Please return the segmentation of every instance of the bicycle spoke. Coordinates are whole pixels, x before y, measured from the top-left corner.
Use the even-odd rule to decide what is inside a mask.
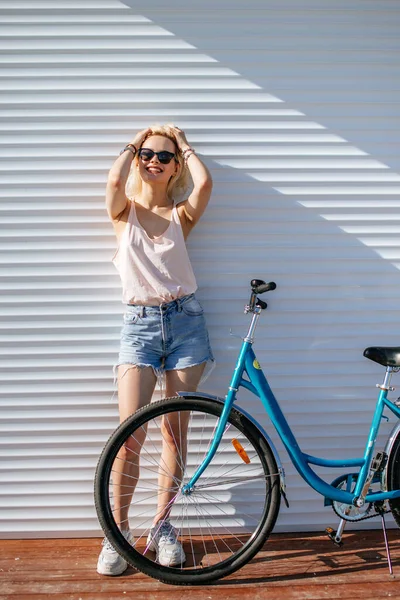
[[[211,532],[209,520],[205,519],[207,526],[207,530],[208,528],[209,535],[216,550],[219,558],[221,561],[221,555],[218,548],[217,544],[216,544],[212,533]],[[199,512],[197,502],[195,505],[195,509]],[[208,553],[207,554],[208,556]]]
[[[178,459],[175,459],[178,466],[182,471],[183,473],[184,465],[183,457],[182,457],[180,449],[182,445],[182,442],[180,445],[176,444],[176,440],[172,430],[171,428],[171,433],[175,443],[175,448],[177,449],[180,461],[179,463]]]
[[[245,485],[249,480],[256,481],[265,481],[269,478],[275,477],[280,475],[279,473],[275,473],[267,476],[263,474],[252,476],[246,476],[246,479],[240,478],[232,478],[225,480],[213,481],[209,483],[203,484],[196,484],[194,487],[195,490],[201,490],[206,488],[215,487],[221,486],[229,484],[241,484]]]
[[[146,457],[149,461],[151,465],[152,464],[156,467],[157,471],[152,471],[150,468],[140,464],[140,468],[146,468],[151,472],[155,473],[156,472],[158,473],[159,470],[163,471],[167,476],[171,476],[169,472],[169,471],[164,470],[158,462],[154,458],[147,449],[144,443],[143,445],[140,454],[132,450],[131,448],[127,447],[126,448],[136,456],[139,458],[144,450],[145,454],[146,452]],[[158,451],[153,441],[152,443],[156,451],[157,453]],[[136,442],[137,443],[137,439],[133,437],[135,436],[131,436]],[[148,437],[145,441],[148,441],[152,439]]]
[[[231,519],[231,515],[224,511],[219,504],[217,504],[218,499],[208,493],[204,493],[200,495],[206,499],[207,499],[207,496],[216,503],[213,505],[220,510],[224,515],[229,516]],[[248,513],[241,511],[241,515],[245,516],[253,520],[258,523],[258,518],[256,518]],[[242,524],[238,521],[238,525],[242,526]]]
[[[196,566],[196,563],[194,551],[192,537],[190,529],[189,520],[188,518],[187,521],[188,522],[189,538],[192,552],[193,562],[194,566]],[[188,503],[187,506],[188,508]]]
[[[213,534],[215,535],[219,538],[229,551],[231,551],[231,549],[226,542],[220,535],[217,531]],[[213,515],[208,511],[204,508],[204,506],[199,504],[199,506],[204,513],[209,517],[213,518]],[[224,526],[221,523],[221,528],[226,529],[227,533],[228,532],[231,537],[235,537],[233,533]],[[239,538],[236,539],[243,545],[244,545]]]
[[[222,470],[232,459],[227,459],[224,464],[218,465],[218,466],[215,472],[213,472],[212,476],[214,477],[218,476],[218,472]],[[225,477],[228,473],[229,473],[239,468],[243,468],[244,466],[249,467],[243,463],[239,463],[239,464],[232,466],[229,470],[224,472]],[[257,464],[252,465],[252,469],[256,468],[260,469],[261,468],[259,463]],[[216,456],[220,456],[224,452],[219,450]],[[229,447],[230,449],[231,447],[230,442],[225,445],[225,448]],[[246,469],[247,473],[250,469]]]
[[[199,513],[197,505],[196,504],[194,505],[197,517],[198,527],[200,531],[201,539],[203,545],[204,553],[204,557],[207,557],[208,555],[206,548],[206,547],[203,534],[202,531],[201,521],[199,517]]]
[[[161,433],[162,439],[167,443],[163,433],[162,432],[161,427],[160,425],[159,429]],[[175,460],[175,461],[179,468],[181,468],[181,466],[176,457]],[[165,462],[161,454],[160,459],[165,465]],[[166,471],[165,470],[165,474],[169,476],[170,476],[170,473]],[[154,443],[153,444],[153,445],[157,452],[158,452]]]

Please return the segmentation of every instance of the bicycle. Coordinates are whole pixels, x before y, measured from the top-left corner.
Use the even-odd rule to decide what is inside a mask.
[[[285,488],[285,474],[278,454],[270,437],[264,429],[249,413],[235,405],[236,394],[241,386],[258,396],[284,445],[293,464],[305,481],[325,498],[325,505],[330,505],[340,519],[337,531],[327,527],[327,533],[333,542],[340,545],[346,523],[381,516],[390,572],[392,572],[384,515],[391,510],[396,522],[400,527],[400,422],[394,427],[383,452],[373,453],[384,408],[388,408],[400,418],[400,405],[388,399],[392,374],[400,370],[400,347],[369,347],[363,355],[387,368],[380,389],[363,457],[339,460],[320,458],[302,452],[279,406],[253,350],[255,330],[260,314],[268,305],[257,297],[276,288],[275,283],[254,279],[251,283],[251,296],[244,312],[252,315],[250,326],[241,346],[237,362],[225,399],[200,392],[179,392],[176,397],[155,402],[139,410],[118,427],[109,440],[100,456],[95,479],[95,502],[100,523],[108,539],[127,562],[149,576],[174,585],[195,585],[207,583],[231,574],[249,562],[266,542],[276,522],[282,497],[288,506]],[[156,499],[163,494],[168,494],[168,517],[177,529],[187,556],[185,564],[164,567],[157,563],[147,537],[156,513]],[[114,516],[112,474],[124,470],[126,476],[119,495],[130,507],[130,518],[135,521],[133,544],[129,543],[121,533]],[[350,473],[342,474],[329,484],[319,477],[310,465],[348,469]],[[168,443],[175,458],[169,473],[160,458],[162,443]],[[166,487],[154,482],[155,474],[172,484]],[[261,502],[245,504],[249,494],[259,496]],[[133,474],[140,463],[141,476]],[[121,450],[127,458],[122,466]]]

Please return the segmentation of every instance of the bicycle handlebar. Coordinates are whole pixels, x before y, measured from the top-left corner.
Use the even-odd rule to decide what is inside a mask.
[[[253,293],[257,295],[262,294],[266,292],[275,290],[277,286],[275,282],[264,283],[266,282],[259,280],[252,280],[251,285]]]

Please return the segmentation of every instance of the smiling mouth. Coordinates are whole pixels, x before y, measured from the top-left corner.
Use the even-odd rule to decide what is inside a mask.
[[[147,171],[154,174],[158,174],[163,172],[161,168],[151,166],[146,168]]]

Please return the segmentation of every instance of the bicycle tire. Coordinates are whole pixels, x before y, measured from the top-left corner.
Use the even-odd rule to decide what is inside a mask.
[[[388,491],[400,489],[400,431],[397,435],[392,447],[387,463],[387,487]],[[389,500],[389,505],[396,523],[399,528],[400,526],[400,498],[397,498]]]
[[[111,475],[119,450],[132,435],[146,427],[146,443],[157,453],[160,443],[160,419],[174,412],[180,417],[182,412],[192,417],[191,426],[188,430],[188,448],[198,448],[198,457],[187,462],[182,482],[187,481],[202,460],[208,448],[209,440],[204,438],[204,431],[209,432],[218,420],[224,404],[208,398],[192,398],[176,397],[155,402],[141,409],[122,423],[109,439],[100,457],[95,478],[95,503],[99,520],[107,538],[128,563],[140,571],[163,582],[176,585],[199,585],[225,577],[244,566],[260,550],[274,527],[278,515],[280,503],[280,478],[275,459],[267,440],[257,427],[237,409],[232,409],[224,435],[213,462],[208,467],[189,496],[181,495],[172,507],[179,513],[170,520],[179,524],[181,539],[189,558],[185,565],[171,567],[159,565],[143,542],[151,525],[146,524],[145,530],[132,528],[132,532],[135,537],[132,546],[122,535],[113,516],[111,484]],[[253,489],[260,489],[264,497],[256,517],[249,513],[253,509],[254,503],[249,506],[247,486],[245,499],[240,488],[245,481]],[[131,503],[137,510],[129,519],[144,515],[138,508],[144,506],[149,499],[145,498],[141,506],[140,494],[143,489],[136,487],[133,497],[137,497],[136,503]],[[251,461],[246,464],[232,445],[233,434]],[[146,454],[143,447],[140,456],[140,461],[154,466],[153,457]],[[223,453],[228,460],[213,469],[214,461],[220,459]],[[212,533],[210,528],[217,519],[221,521]],[[202,437],[198,438],[202,419],[203,423]],[[227,472],[223,480],[223,468]]]

